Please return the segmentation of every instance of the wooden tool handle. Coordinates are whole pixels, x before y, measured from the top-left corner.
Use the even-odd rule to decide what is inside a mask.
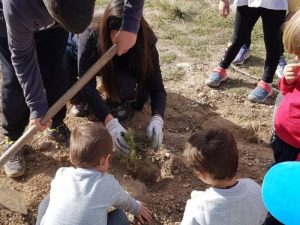
[[[117,51],[117,47],[115,43],[87,72],[61,97],[53,104],[42,119],[40,123],[45,124],[65,106],[67,102],[75,96],[94,76],[113,58]],[[0,168],[12,157],[27,143],[31,140],[31,138],[35,135],[37,131],[36,126],[31,126],[6,152],[1,156],[0,161]]]

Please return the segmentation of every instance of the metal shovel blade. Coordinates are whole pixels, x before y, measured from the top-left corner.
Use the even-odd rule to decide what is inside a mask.
[[[27,214],[27,209],[23,201],[23,195],[21,192],[17,191],[4,187],[0,187],[0,209],[2,205],[3,206],[8,209],[12,211],[21,213],[22,214]]]

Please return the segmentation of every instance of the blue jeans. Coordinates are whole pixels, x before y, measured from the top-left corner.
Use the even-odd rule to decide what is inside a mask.
[[[120,209],[116,209],[108,213],[107,224],[108,225],[129,225],[129,222],[127,217],[124,211]],[[45,214],[48,207],[50,199],[49,196],[45,197],[39,205],[38,208],[38,212],[37,216],[36,225],[40,225],[42,219]]]

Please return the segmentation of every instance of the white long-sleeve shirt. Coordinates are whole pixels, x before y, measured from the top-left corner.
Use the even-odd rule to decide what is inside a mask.
[[[111,207],[120,208],[133,214],[138,216],[140,209],[140,203],[131,197],[120,185],[113,175],[104,174],[92,169],[85,169],[69,167],[63,167],[58,170],[54,179],[51,184],[50,197],[49,205],[40,225],[107,225],[107,209]]]
[[[234,4],[237,6],[241,6],[248,5],[249,7],[253,7],[257,8],[259,7],[274,10],[287,10],[288,8],[288,0],[234,0]]]
[[[209,188],[204,191],[193,191],[191,194],[191,199],[187,201],[183,219],[180,225],[261,225],[265,220],[267,213],[261,198],[261,187],[252,180],[247,178],[245,179],[239,179],[238,184],[231,188],[227,189]]]

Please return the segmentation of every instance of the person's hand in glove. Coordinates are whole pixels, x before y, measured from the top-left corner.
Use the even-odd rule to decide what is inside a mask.
[[[159,149],[162,143],[163,139],[163,120],[160,115],[156,115],[154,116],[153,116],[148,127],[147,128],[147,134],[148,138],[150,138],[152,142],[152,145],[154,149]]]
[[[123,154],[128,154],[128,145],[125,140],[124,138],[124,134],[128,132],[127,131],[119,122],[117,118],[113,118],[108,122],[106,124],[106,128],[112,137],[113,141],[114,147],[117,151]]]

